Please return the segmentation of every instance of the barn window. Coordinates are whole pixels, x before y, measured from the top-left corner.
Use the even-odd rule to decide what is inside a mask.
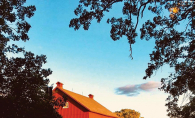
[[[55,92],[58,93],[59,92],[56,88]]]
[[[69,108],[69,103],[67,101],[63,107],[64,108]]]

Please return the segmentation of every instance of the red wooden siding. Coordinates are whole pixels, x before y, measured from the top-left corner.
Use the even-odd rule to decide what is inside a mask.
[[[111,117],[103,115],[97,113],[89,112],[89,118],[113,118],[115,117]]]
[[[67,101],[69,105],[69,108],[62,108],[58,109],[59,114],[64,118],[89,118],[89,112],[82,106],[73,100],[68,97],[68,101]],[[59,91],[59,92],[54,94],[55,97],[59,97],[62,95],[59,95],[63,93]]]

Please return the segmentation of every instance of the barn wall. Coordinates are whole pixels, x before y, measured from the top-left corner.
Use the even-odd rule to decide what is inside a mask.
[[[111,117],[103,115],[97,113],[89,112],[89,118],[113,118],[115,117]]]
[[[68,100],[69,108],[62,108],[58,109],[59,114],[62,115],[63,118],[89,118],[89,114],[88,110],[76,102],[72,99],[68,97],[67,96]],[[59,97],[63,94],[63,93],[59,91],[59,92],[54,94],[54,96]]]

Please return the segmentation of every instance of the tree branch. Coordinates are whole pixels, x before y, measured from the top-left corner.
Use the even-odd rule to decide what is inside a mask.
[[[141,5],[140,6],[138,10],[137,21],[136,25],[135,26],[135,30],[134,30],[135,32],[139,21],[139,14],[142,7],[144,6],[144,7],[142,11],[142,15],[143,17],[143,12],[147,4],[151,2],[151,0],[148,0],[147,2]]]

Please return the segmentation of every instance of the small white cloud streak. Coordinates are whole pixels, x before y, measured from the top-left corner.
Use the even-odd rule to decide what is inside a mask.
[[[120,95],[135,96],[141,93],[139,92],[142,91],[151,91],[155,89],[160,87],[160,82],[151,81],[146,83],[134,85],[128,85],[120,87],[117,88],[115,93],[119,95]]]
[[[116,94],[123,95],[131,96],[135,96],[139,94],[137,91],[138,91],[138,86],[136,85],[128,85],[126,86],[120,87],[116,89]]]
[[[140,85],[140,89],[147,91],[153,90],[160,87],[160,82],[151,81]]]

